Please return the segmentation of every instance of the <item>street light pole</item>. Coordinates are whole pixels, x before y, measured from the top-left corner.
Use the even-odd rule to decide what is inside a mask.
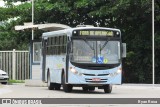
[[[32,0],[32,23],[34,26],[34,0]],[[32,27],[32,41],[34,38],[34,31]]]
[[[33,43],[32,40],[34,40],[34,31],[32,27],[32,38],[30,40],[30,75],[30,79],[32,79],[32,45],[31,44]],[[32,0],[32,25],[34,25],[34,0]]]
[[[155,54],[154,41],[154,0],[152,0],[152,83],[154,88],[155,80]]]

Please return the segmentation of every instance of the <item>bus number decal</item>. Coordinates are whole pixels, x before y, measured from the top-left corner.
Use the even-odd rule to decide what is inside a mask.
[[[57,68],[59,69],[62,68],[63,65],[61,64],[57,64]]]

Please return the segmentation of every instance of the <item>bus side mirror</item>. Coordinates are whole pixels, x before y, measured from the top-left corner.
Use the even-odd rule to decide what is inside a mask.
[[[122,43],[123,50],[122,51],[122,58],[125,58],[126,56],[126,43]]]

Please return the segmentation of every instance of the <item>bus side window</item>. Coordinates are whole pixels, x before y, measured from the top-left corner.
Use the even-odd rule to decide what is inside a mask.
[[[55,47],[56,43],[56,38],[54,36],[54,40],[53,49],[53,55],[57,54],[56,53],[56,45]]]
[[[60,39],[61,44],[60,49],[61,49],[61,53],[59,54],[63,54],[63,36],[61,36],[61,41]]]
[[[63,40],[64,36],[61,36],[60,41],[60,54],[63,54]]]
[[[47,48],[46,51],[47,56],[49,54],[49,50],[48,45],[49,47],[49,41],[48,43],[49,39],[48,37],[46,47]]]
[[[61,52],[60,47],[60,43],[61,45],[60,41],[61,37],[60,35],[58,38],[58,55],[60,55],[60,50]]]
[[[53,41],[54,43],[53,39],[55,38],[51,37],[51,55],[53,55]]]
[[[60,49],[61,43],[61,36],[59,36],[58,39],[58,55],[60,55],[61,51],[61,47]]]
[[[59,38],[55,37],[55,55],[57,55],[58,50],[57,52],[58,48],[57,50],[58,46],[57,48],[58,43],[58,39]]]
[[[52,51],[52,55],[54,55],[54,37],[52,37],[52,49],[51,47]]]
[[[63,53],[66,53],[67,39],[67,35],[64,35],[64,39],[63,48]]]
[[[67,36],[65,34],[64,39],[64,53],[66,53],[67,40]]]

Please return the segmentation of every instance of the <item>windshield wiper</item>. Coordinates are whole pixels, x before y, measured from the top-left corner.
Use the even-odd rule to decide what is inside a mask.
[[[92,47],[89,42],[85,39],[82,39],[86,42],[84,43],[87,43],[89,47],[93,50],[95,50],[93,45],[93,47]]]
[[[105,42],[101,48],[101,44],[100,47],[100,53],[102,51],[107,44],[109,40]]]
[[[94,48],[95,46],[94,45],[94,41],[93,44],[93,48],[91,45],[86,39],[82,39],[84,40],[86,44],[88,44],[89,47],[93,50],[94,54],[95,57],[96,55],[96,53]]]

